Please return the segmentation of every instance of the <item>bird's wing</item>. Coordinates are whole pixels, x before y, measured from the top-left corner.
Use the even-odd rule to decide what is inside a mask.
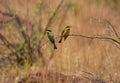
[[[54,43],[55,41],[54,40],[54,36],[55,35],[51,34],[48,36],[51,42]]]
[[[64,34],[65,30],[64,28],[61,34],[62,36]]]

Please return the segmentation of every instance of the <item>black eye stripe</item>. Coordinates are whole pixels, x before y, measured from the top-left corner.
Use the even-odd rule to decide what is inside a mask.
[[[51,32],[51,30],[46,30],[49,32]]]

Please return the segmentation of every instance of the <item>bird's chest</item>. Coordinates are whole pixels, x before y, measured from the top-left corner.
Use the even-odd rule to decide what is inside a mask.
[[[70,30],[66,30],[64,34],[66,36],[68,36],[70,32]]]
[[[48,37],[51,41],[52,40],[54,39],[54,36],[51,34],[49,34]]]

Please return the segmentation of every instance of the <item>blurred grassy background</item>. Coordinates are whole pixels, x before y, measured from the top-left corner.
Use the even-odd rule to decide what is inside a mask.
[[[72,36],[71,35],[68,39],[61,44],[58,43],[58,39],[56,39],[56,42],[58,49],[53,52],[54,56],[49,65],[49,69],[69,74],[80,75],[82,70],[83,71],[87,71],[92,72],[102,79],[109,80],[110,80],[110,76],[111,74],[113,81],[114,79],[116,83],[119,83],[120,81],[120,51],[116,46],[109,41],[99,40],[93,40],[80,37]],[[57,15],[54,20],[54,22],[50,28],[54,33],[56,36],[60,34],[60,32],[66,25],[70,25],[72,26],[71,30],[71,34],[77,34],[90,35],[88,36],[95,35],[99,35],[106,34],[111,37],[114,37],[112,31],[106,26],[105,25],[98,22],[92,20],[92,18],[105,19],[109,20],[111,23],[117,26],[117,28],[115,28],[118,32],[119,34],[120,30],[119,26],[120,20],[120,14],[119,16],[120,10],[120,1],[118,0],[64,0],[64,3],[69,3],[70,7],[64,21],[60,27],[60,20],[64,14],[64,6],[62,6],[63,8]],[[5,11],[7,11],[4,7],[10,6],[12,10],[11,11],[10,13],[15,13],[19,15],[24,25],[24,27],[28,27],[26,31],[29,32],[29,25],[26,23],[30,22],[31,24],[35,24],[34,27],[34,31],[35,29],[37,35],[40,34],[36,31],[38,31],[37,27],[39,24],[39,20],[40,16],[39,11],[39,6],[43,7],[42,12],[43,12],[42,17],[42,27],[46,27],[45,26],[49,18],[55,9],[58,3],[59,5],[60,0],[44,0],[44,3],[41,4],[41,0],[24,0],[24,2],[20,0],[1,0],[0,5],[0,10]],[[32,71],[32,70],[20,70],[17,68],[5,67],[0,69],[1,74],[0,77],[3,82],[3,83],[7,83],[7,79],[11,80],[13,81],[16,76],[20,76],[25,75]],[[1,29],[0,32],[12,42],[18,42],[22,41],[22,40],[15,27],[14,27],[12,22],[9,22],[11,23],[1,25]],[[47,61],[49,58],[49,56],[52,50],[52,46],[48,42],[42,49],[42,50]],[[33,71],[37,68],[40,70],[39,62],[35,65],[35,69],[33,68],[32,67]],[[7,18],[1,15],[0,16],[0,20],[5,19]],[[45,36],[45,38],[43,42],[47,40],[47,36]],[[1,50],[5,51],[2,47]],[[9,69],[9,72],[5,72],[8,71]]]

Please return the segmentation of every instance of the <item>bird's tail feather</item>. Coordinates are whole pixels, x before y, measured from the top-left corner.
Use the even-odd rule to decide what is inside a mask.
[[[54,43],[54,49],[57,49],[57,47]]]
[[[59,41],[59,43],[62,43],[62,36]]]

